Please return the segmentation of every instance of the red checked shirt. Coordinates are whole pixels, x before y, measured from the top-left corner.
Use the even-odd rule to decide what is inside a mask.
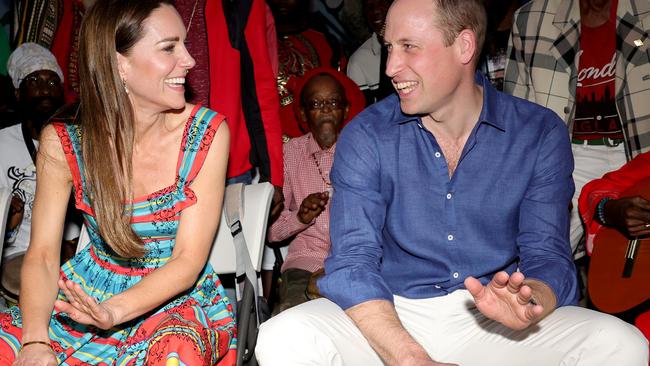
[[[310,223],[304,224],[298,220],[297,214],[303,200],[312,193],[328,191],[330,182],[329,175],[334,157],[335,145],[326,150],[322,150],[310,133],[293,139],[283,145],[284,159],[284,181],[283,192],[285,200],[285,207],[280,216],[271,226],[268,233],[268,241],[273,242],[285,240],[295,235],[289,246],[287,256],[282,267],[282,272],[290,268],[295,268],[313,272],[321,268],[330,248],[329,224],[330,200],[323,212]]]

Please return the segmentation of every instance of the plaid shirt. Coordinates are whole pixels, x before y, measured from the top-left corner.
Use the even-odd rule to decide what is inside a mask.
[[[325,181],[330,182],[329,177],[334,157],[335,145],[326,150],[322,150],[310,133],[300,137],[292,139],[283,145],[284,155],[284,179],[283,192],[285,200],[285,206],[280,216],[271,226],[268,232],[268,241],[273,242],[281,241],[295,236],[289,245],[288,252],[281,270],[282,272],[290,268],[296,268],[314,272],[323,267],[324,258],[329,254],[330,244],[329,225],[330,201],[324,211],[310,223],[304,224],[298,220],[297,213],[303,200],[312,193],[328,191]]]
[[[508,51],[509,57],[506,68],[504,91],[511,94],[537,103],[553,110],[568,124],[571,132],[575,111],[575,103],[580,32],[580,19],[579,0],[532,0],[516,12]],[[625,137],[625,147],[628,160],[642,152],[650,151],[650,41],[648,28],[650,24],[650,2],[646,0],[618,0],[616,25],[617,32],[616,69],[616,104]]]

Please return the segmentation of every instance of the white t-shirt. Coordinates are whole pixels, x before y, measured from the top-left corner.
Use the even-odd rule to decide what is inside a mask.
[[[381,46],[378,40],[377,34],[373,33],[370,38],[363,43],[350,57],[347,67],[347,76],[351,79],[358,85],[361,90],[374,90],[379,87],[380,77],[380,70]]]
[[[21,123],[0,130],[0,187],[7,187],[11,189],[13,196],[19,196],[24,203],[24,212],[22,222],[15,233],[7,238],[0,238],[0,240],[5,240],[3,252],[3,258],[9,258],[25,252],[29,244],[31,228],[31,224],[32,210],[36,187],[36,171],[35,166],[25,145],[22,134]],[[35,147],[38,148],[38,141],[34,140]]]

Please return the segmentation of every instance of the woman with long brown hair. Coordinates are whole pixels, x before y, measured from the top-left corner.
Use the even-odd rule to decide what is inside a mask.
[[[0,365],[113,364],[146,365],[169,364],[204,365],[235,364],[235,326],[231,306],[218,278],[206,261],[219,222],[229,145],[229,133],[223,116],[204,107],[189,105],[184,98],[185,75],[196,64],[184,46],[185,26],[169,0],[100,0],[89,9],[81,29],[80,62],[81,100],[75,123],[52,123],[44,128],[37,162],[38,182],[34,207],[32,237],[23,265],[20,305],[0,314]],[[60,268],[58,262],[65,209],[71,193],[83,214],[92,243]]]

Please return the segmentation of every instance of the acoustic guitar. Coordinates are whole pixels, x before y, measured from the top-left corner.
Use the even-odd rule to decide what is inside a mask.
[[[588,293],[593,304],[600,310],[607,313],[618,313],[632,308],[644,302],[650,298],[650,237],[632,238],[627,237],[614,228],[602,227],[594,239],[594,247],[589,265],[588,280]],[[620,197],[637,196],[650,200],[650,178],[643,180],[624,192]]]

